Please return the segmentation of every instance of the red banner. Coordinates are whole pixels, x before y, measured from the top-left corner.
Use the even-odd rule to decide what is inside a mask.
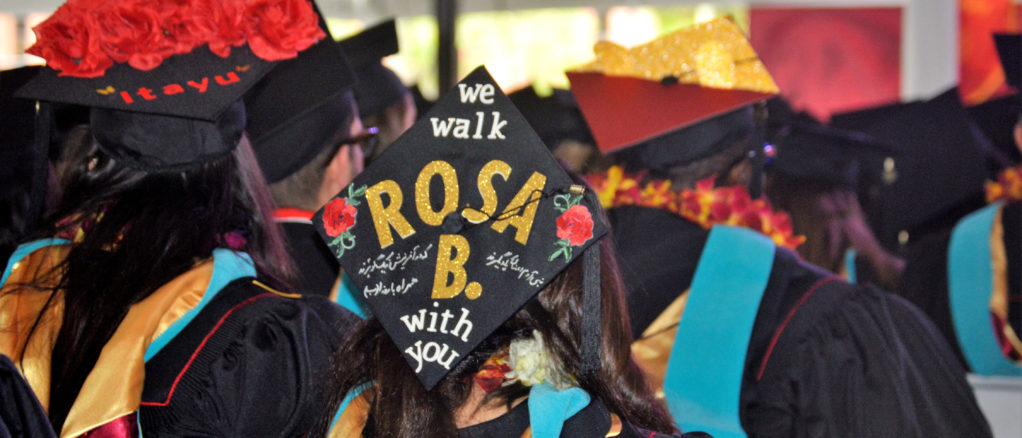
[[[783,95],[797,108],[807,110],[819,118],[827,119],[831,113],[896,101],[900,95],[900,56],[902,32],[901,8],[754,8],[750,11],[750,39],[753,46],[774,78]]]

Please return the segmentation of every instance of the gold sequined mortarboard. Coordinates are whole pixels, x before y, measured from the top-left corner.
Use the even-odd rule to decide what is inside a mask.
[[[680,83],[697,84],[705,87],[754,91],[766,93],[778,93],[778,88],[741,30],[733,21],[727,18],[719,18],[712,21],[696,25],[670,33],[650,42],[627,49],[612,42],[600,41],[594,47],[596,60],[577,71],[602,73],[607,75],[626,76],[660,81],[666,77],[676,78]]]

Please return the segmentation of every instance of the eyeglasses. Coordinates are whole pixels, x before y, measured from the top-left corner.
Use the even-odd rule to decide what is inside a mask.
[[[374,127],[369,127],[362,132],[354,136],[337,140],[332,147],[333,153],[330,155],[336,154],[339,149],[345,145],[356,145],[362,149],[364,157],[370,157],[373,153],[379,142],[378,135],[378,128]],[[329,166],[329,161],[324,163],[324,167]]]
[[[372,155],[379,141],[377,127],[369,127],[362,132],[353,136],[339,140],[335,143],[335,147],[339,149],[342,145],[350,144],[359,146],[363,150],[363,155],[367,157]]]

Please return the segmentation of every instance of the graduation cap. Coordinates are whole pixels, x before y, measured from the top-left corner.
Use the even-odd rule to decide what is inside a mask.
[[[176,2],[142,2],[69,0],[45,21],[34,28],[38,40],[27,52],[43,57],[48,65],[17,93],[19,97],[48,102],[71,103],[90,107],[93,135],[103,151],[124,164],[148,171],[178,171],[196,167],[230,152],[239,142],[244,124],[244,109],[238,102],[242,95],[280,60],[291,58],[327,35],[320,26],[312,4],[305,0],[276,0],[264,2],[226,2],[215,0],[199,1],[195,8],[180,8]],[[290,14],[279,15],[280,8],[287,8]]]
[[[388,107],[399,101],[409,91],[395,73],[381,63],[382,58],[397,53],[399,49],[395,20],[391,19],[376,25],[339,42],[352,61],[359,81],[354,88],[355,98],[358,103],[360,118],[365,119],[380,114]]]
[[[563,170],[483,66],[476,68],[339,194],[315,214],[313,223],[425,388],[429,390],[479,344],[530,300],[571,262],[584,254],[587,277],[599,247],[589,247],[607,232],[595,193],[576,184]],[[590,303],[595,292],[595,327],[599,326],[599,280],[594,287],[587,279],[583,301]],[[583,364],[599,363],[599,341],[582,344],[596,347],[583,351]],[[600,269],[597,255],[594,269]]]
[[[341,137],[347,137],[347,131],[355,115],[349,91],[357,80],[344,52],[328,35],[293,59],[280,62],[244,95],[247,123],[246,130],[261,169],[267,181],[273,183],[284,179],[298,171]],[[322,15],[318,15],[320,26],[327,29]]]
[[[861,131],[898,146],[901,152],[897,162],[897,180],[882,192],[882,207],[877,210],[881,217],[877,235],[888,248],[895,248],[899,242],[904,243],[906,237],[898,235],[954,223],[960,215],[973,207],[977,199],[981,202],[985,173],[979,144],[957,93],[957,89],[953,88],[927,101],[887,105],[878,108],[834,115],[830,121],[834,126]]]
[[[1022,34],[1012,33],[994,33],[994,39],[995,45],[1002,68],[1004,72],[1005,80],[1008,84],[1017,90],[1022,91]]]
[[[966,108],[968,115],[989,141],[999,156],[1008,162],[1002,164],[998,169],[1009,166],[1022,160],[1019,150],[1015,143],[1013,132],[1019,117],[1019,112],[1022,105],[1018,94],[1011,94],[986,101]]]
[[[862,159],[869,156],[880,157],[888,157],[897,154],[897,147],[860,132],[843,130],[814,123],[799,121],[789,121],[775,131],[770,140],[776,153],[771,166],[771,170],[791,179],[811,183],[820,183],[853,191],[858,192],[863,181],[862,174],[867,166],[876,161]]]
[[[574,94],[600,149],[609,152],[635,145],[752,104],[777,94],[777,87],[740,29],[730,19],[722,18],[673,32],[648,43],[627,49],[608,42],[599,42],[595,47],[596,61],[567,74]],[[685,151],[674,151],[687,155],[689,160],[711,155],[716,141],[730,131],[728,123],[690,137],[700,143],[686,145]],[[715,138],[705,137],[715,130]]]
[[[573,96],[570,91],[561,89],[554,89],[550,96],[542,97],[538,95],[533,87],[529,86],[511,93],[507,95],[548,147],[555,148],[561,141],[569,139],[588,144],[594,144],[595,142]]]

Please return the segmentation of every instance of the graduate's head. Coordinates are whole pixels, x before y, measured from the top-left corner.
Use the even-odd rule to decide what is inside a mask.
[[[52,102],[89,106],[91,131],[79,136],[65,158],[67,189],[58,211],[49,219],[45,237],[65,238],[71,243],[56,274],[57,284],[36,285],[63,294],[49,305],[62,305],[64,316],[53,345],[48,413],[56,431],[61,428],[97,357],[130,308],[219,248],[248,251],[261,277],[278,286],[288,259],[274,227],[268,226],[270,204],[262,178],[244,136],[245,110],[239,99],[279,61],[295,57],[327,37],[312,3],[304,0],[273,0],[265,2],[202,2],[206,16],[175,2],[140,2],[69,0],[36,28],[37,42],[27,51],[46,59],[46,67],[18,92],[21,97],[39,101],[37,145],[48,142]],[[285,18],[278,14],[282,7],[290,11]]]
[[[281,62],[243,96],[249,120],[246,129],[262,170],[271,187],[272,194],[278,206],[314,210],[319,208],[335,193],[350,182],[363,169],[362,150],[372,143],[375,136],[363,130],[352,91],[356,78],[345,53],[328,34],[323,43],[300,53],[296,58]]]
[[[719,19],[677,31],[642,45],[627,49],[608,42],[599,42],[595,48],[596,60],[569,74],[573,92],[601,150],[623,164],[631,171],[648,171],[653,177],[670,178],[683,187],[710,175],[716,175],[723,181],[736,178],[738,183],[751,178],[750,172],[741,170],[746,157],[762,160],[761,139],[757,139],[757,125],[762,122],[763,112],[754,110],[755,105],[777,93],[777,87],[739,28],[730,19]]]
[[[373,315],[338,355],[339,396],[352,387],[370,379],[378,383],[373,419],[376,433],[400,435],[418,424],[418,435],[452,435],[453,414],[477,384],[472,377],[492,355],[507,351],[516,340],[542,339],[544,363],[564,371],[541,383],[582,387],[621,411],[621,415],[656,428],[672,428],[646,390],[644,380],[629,358],[629,331],[619,283],[608,244],[601,241],[608,230],[596,195],[580,180],[567,175],[483,67],[470,74],[387,151],[314,216],[314,223]],[[509,401],[530,391],[521,381],[494,395],[499,400]]]
[[[358,80],[353,89],[359,108],[359,115],[365,126],[377,129],[379,138],[376,147],[365,158],[367,164],[379,157],[381,153],[414,124],[418,114],[412,94],[397,75],[382,63],[382,58],[397,53],[399,49],[395,20],[391,19],[378,24],[339,42],[351,61]]]

